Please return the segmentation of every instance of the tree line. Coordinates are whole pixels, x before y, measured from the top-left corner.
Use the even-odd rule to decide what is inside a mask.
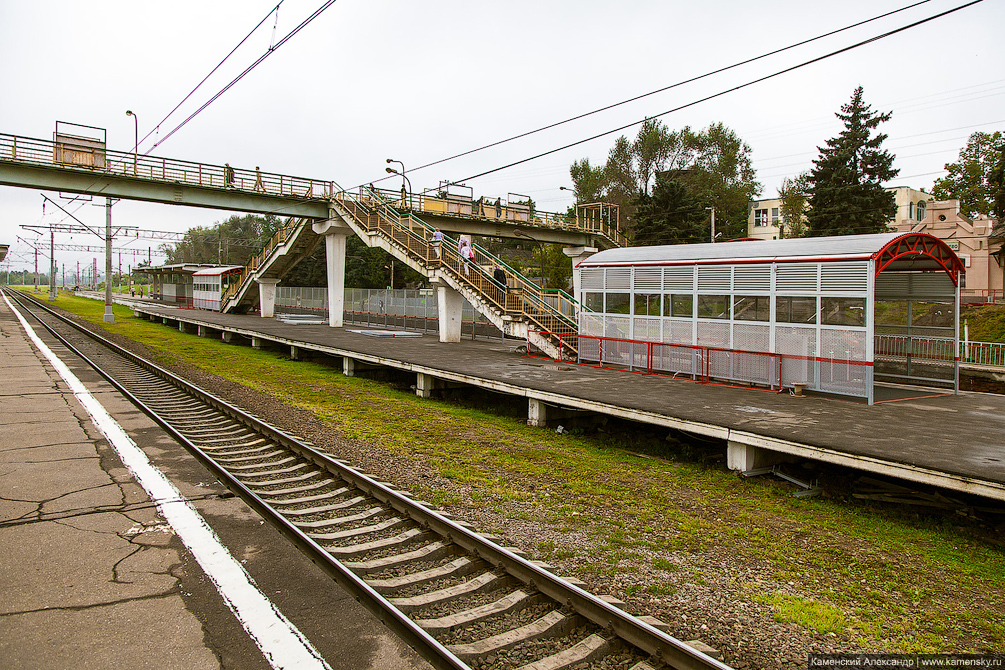
[[[751,202],[762,193],[751,165],[751,149],[733,130],[717,122],[702,130],[673,130],[657,119],[645,121],[634,139],[619,136],[603,165],[592,165],[587,157],[576,161],[569,167],[578,203],[602,201],[619,205],[622,222],[634,246],[712,242],[712,209],[716,217],[716,239],[745,238]],[[894,195],[883,187],[900,172],[892,166],[896,157],[882,146],[888,136],[878,129],[893,113],[874,111],[865,101],[861,85],[836,114],[844,126],[838,135],[825,141],[809,171],[783,181],[778,190],[783,237],[824,236],[886,232],[897,211]],[[962,212],[971,218],[981,215],[1001,217],[1005,210],[1005,140],[1000,132],[972,134],[957,163],[945,164],[948,175],[934,182],[933,199],[960,199]]]
[[[602,202],[618,205],[621,224],[634,246],[712,242],[714,215],[716,241],[746,237],[750,205],[763,192],[752,165],[750,146],[731,129],[718,122],[697,131],[688,126],[675,131],[658,119],[647,119],[632,140],[623,135],[615,141],[602,165],[592,165],[587,157],[574,161],[569,170],[578,204]],[[896,213],[895,197],[882,186],[899,174],[893,166],[895,156],[881,146],[888,137],[878,129],[893,113],[875,111],[866,103],[861,85],[835,115],[844,123],[841,132],[822,145],[810,171],[782,181],[779,191],[782,237],[825,236],[885,232]],[[971,218],[982,215],[1000,218],[1005,211],[1005,137],[1001,131],[972,133],[956,162],[944,165],[948,175],[936,181],[931,194],[934,199],[960,199],[962,212]],[[286,222],[275,215],[231,216],[213,226],[190,228],[182,241],[160,246],[169,263],[246,265]],[[346,285],[364,288],[402,287],[422,283],[423,276],[353,236],[347,240]],[[556,245],[532,245],[521,253],[522,242],[488,239],[481,243],[518,270],[538,274],[542,284],[564,288],[570,276],[567,260]],[[289,285],[325,286],[326,277],[323,245],[297,265],[285,280]]]

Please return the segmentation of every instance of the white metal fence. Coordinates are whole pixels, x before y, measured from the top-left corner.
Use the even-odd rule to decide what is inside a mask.
[[[960,362],[964,364],[969,364],[993,367],[1001,367],[1005,368],[1005,344],[984,342],[964,341],[960,343]]]
[[[438,312],[436,291],[432,289],[373,289],[345,288],[343,321],[354,323],[415,329],[430,332],[438,332]],[[327,288],[277,286],[275,309],[276,314],[315,315],[328,319]],[[502,333],[464,299],[462,305],[462,333],[473,336],[502,337]]]

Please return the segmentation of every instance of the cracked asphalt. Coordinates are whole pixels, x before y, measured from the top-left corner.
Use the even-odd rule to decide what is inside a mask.
[[[269,664],[221,598],[213,584],[94,425],[60,377],[30,343],[7,305],[0,303],[0,577],[0,668],[270,668]],[[234,498],[174,441],[78,360],[63,360],[200,513],[273,603],[307,637],[332,668],[421,668],[429,667],[243,504]]]

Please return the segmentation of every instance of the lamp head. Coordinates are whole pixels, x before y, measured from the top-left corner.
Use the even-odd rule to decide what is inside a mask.
[[[386,163],[389,163],[394,162],[393,159],[388,158],[387,160],[386,158]]]
[[[134,115],[132,111],[131,110],[127,110],[126,113],[127,116],[132,116]]]
[[[384,170],[388,173],[397,173],[397,171],[392,168],[388,167]]]

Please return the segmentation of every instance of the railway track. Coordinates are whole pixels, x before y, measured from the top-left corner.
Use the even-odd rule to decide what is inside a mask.
[[[562,668],[728,670],[726,665],[702,653],[548,571],[546,564],[526,560],[517,549],[507,548],[386,483],[378,481],[187,382],[181,378],[80,327],[26,295],[9,293],[27,314],[102,375],[185,446],[217,478],[278,529],[310,559],[437,668],[489,670],[556,670]]]

